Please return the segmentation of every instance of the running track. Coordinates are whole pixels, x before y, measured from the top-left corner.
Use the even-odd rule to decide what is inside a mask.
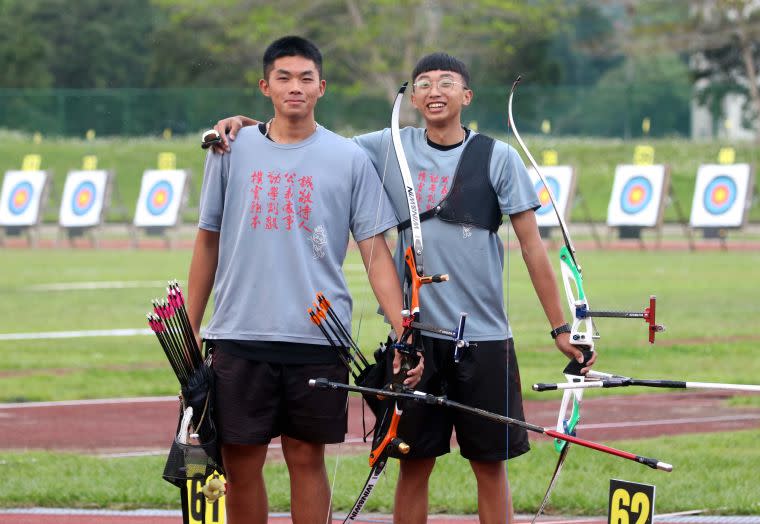
[[[37,449],[75,451],[102,455],[165,454],[172,437],[177,418],[177,400],[170,397],[133,399],[109,399],[84,401],[13,404],[0,404],[0,450],[26,450]],[[685,392],[587,398],[584,402],[584,419],[578,430],[579,436],[596,441],[652,437],[666,434],[726,431],[760,428],[760,409],[736,408],[725,405],[725,400],[733,394],[726,392]],[[0,524],[175,524],[181,522],[178,512],[139,511],[135,512],[76,512],[65,510],[56,513],[11,511],[0,510]],[[555,394],[550,401],[525,401],[526,414],[530,422],[547,427],[554,426],[558,401]],[[350,405],[348,444],[358,453],[367,452],[367,445],[362,442],[361,400],[351,396]],[[430,516],[430,524],[466,524],[478,522],[475,516]],[[598,524],[606,522],[605,518],[564,519],[547,517],[541,524]],[[654,520],[682,524],[713,524],[716,520],[701,520],[698,516]],[[740,524],[760,524],[760,517],[734,518],[719,521]],[[365,522],[391,522],[387,515],[367,515]],[[289,523],[289,516],[272,514],[270,524]],[[530,522],[530,516],[517,516],[517,524]],[[530,438],[545,438],[532,433]],[[280,445],[273,442],[274,451]]]
[[[61,450],[99,454],[166,453],[171,442],[177,419],[178,400],[171,397],[148,397],[133,399],[108,399],[62,402],[0,404],[0,450]],[[684,391],[680,392],[587,398],[584,402],[583,419],[577,430],[580,437],[598,441],[645,438],[661,435],[738,430],[760,427],[760,408],[728,407],[724,401],[736,394],[722,391]],[[525,401],[526,416],[529,422],[547,427],[555,425],[559,396],[547,394],[549,400]],[[361,453],[367,450],[367,444],[362,442],[362,407],[359,397],[351,396],[347,444]],[[372,427],[372,415],[366,409],[367,427]],[[532,433],[531,438],[545,438]]]

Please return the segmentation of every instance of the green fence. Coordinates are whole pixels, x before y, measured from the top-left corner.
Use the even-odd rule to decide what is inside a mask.
[[[205,129],[222,116],[241,113],[266,117],[271,114],[271,105],[256,88],[236,89],[194,89],[0,89],[0,128],[30,132],[40,132],[47,136],[84,136],[88,130],[94,130],[97,136],[139,136],[160,134],[166,129],[182,134]],[[520,129],[531,134],[550,131],[553,135],[634,138],[643,135],[642,122],[648,118],[651,123],[650,136],[688,136],[690,131],[690,93],[678,91],[667,85],[631,85],[604,88],[565,86],[542,87],[523,85],[515,98],[515,111]],[[370,130],[388,126],[391,103],[381,95],[359,95],[331,85],[317,109],[318,122],[337,130]],[[464,122],[477,121],[481,131],[505,132],[508,86],[477,88],[473,104],[464,112]]]

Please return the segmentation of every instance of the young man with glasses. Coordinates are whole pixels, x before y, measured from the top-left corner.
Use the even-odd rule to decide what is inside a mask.
[[[260,91],[273,102],[274,118],[265,126],[242,129],[228,155],[207,155],[200,205],[199,225],[189,272],[188,315],[197,337],[212,287],[214,292],[214,311],[204,334],[213,345],[216,416],[227,478],[226,519],[231,524],[268,522],[268,509],[263,467],[271,439],[281,435],[282,450],[290,476],[292,521],[303,524],[321,524],[330,519],[330,489],[324,461],[325,444],[343,442],[347,427],[346,394],[338,392],[315,393],[307,386],[310,378],[323,377],[346,382],[349,372],[305,313],[318,291],[325,292],[340,317],[350,323],[352,304],[342,267],[351,233],[357,242],[375,296],[397,332],[401,333],[401,287],[383,233],[397,222],[386,200],[386,211],[378,213],[375,207],[386,198],[370,158],[355,144],[316,124],[313,110],[325,91],[321,53],[313,43],[299,37],[284,37],[272,43],[264,53]],[[410,385],[416,383],[422,370],[417,366],[406,381]]]
[[[423,224],[427,273],[449,273],[450,282],[427,288],[419,295],[425,324],[450,325],[463,311],[468,313],[466,338],[478,346],[467,350],[456,363],[450,342],[432,335],[424,337],[425,367],[418,389],[432,394],[446,394],[452,400],[523,420],[519,372],[503,297],[504,244],[496,232],[503,215],[508,215],[517,237],[532,283],[552,330],[555,345],[564,355],[582,362],[582,353],[569,342],[568,330],[564,332],[565,319],[555,276],[533,214],[540,205],[522,160],[511,145],[479,135],[461,124],[461,112],[473,99],[468,70],[463,62],[443,52],[422,57],[413,71],[412,103],[425,120],[425,129],[408,127],[401,130],[401,139],[415,184],[420,207],[426,219]],[[425,523],[428,509],[428,481],[437,457],[449,452],[449,443],[454,427],[461,455],[469,460],[478,485],[478,510],[481,522],[496,523],[512,522],[513,512],[505,462],[528,451],[529,445],[526,431],[435,407],[407,405],[397,433],[411,446],[410,453],[402,458],[395,500],[394,523]],[[399,237],[395,255],[397,269],[402,273],[404,249],[411,243],[406,197],[394,154],[388,154],[393,146],[389,129],[353,137],[368,154],[381,176],[399,222]],[[240,116],[219,121],[215,127],[223,139],[217,150],[226,151],[240,128],[257,122]]]

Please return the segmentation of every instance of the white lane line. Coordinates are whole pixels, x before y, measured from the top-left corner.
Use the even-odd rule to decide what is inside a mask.
[[[78,406],[89,405],[107,405],[118,404],[147,403],[177,401],[178,396],[156,396],[152,397],[113,398],[61,401],[32,402],[14,403],[6,403],[0,404],[0,409],[38,408]]]
[[[161,289],[167,287],[169,281],[84,281],[80,282],[64,282],[43,284],[31,285],[25,289],[32,291],[58,291],[81,290],[92,290],[125,289],[156,288]]]
[[[68,282],[58,282],[30,285],[23,289],[27,291],[42,292],[57,291],[105,290],[118,289],[148,289],[152,288],[160,291],[167,287],[168,281],[157,281],[90,281]],[[348,263],[343,266],[344,271],[352,273],[355,272],[365,272],[365,268],[363,264],[358,264]],[[185,281],[179,280],[180,285],[184,285]]]
[[[69,331],[19,333],[0,333],[0,340],[26,340],[49,339],[81,338],[86,337],[110,337],[139,336],[152,335],[153,331],[148,328],[133,328],[129,329],[91,330]]]

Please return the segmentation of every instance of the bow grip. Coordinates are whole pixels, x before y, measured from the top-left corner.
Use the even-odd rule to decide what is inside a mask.
[[[420,358],[419,351],[414,348],[410,345],[402,342],[398,342],[391,345],[392,348],[398,352],[401,356],[400,368],[399,372],[393,375],[392,384],[394,385],[403,386],[403,382],[408,376],[409,371],[418,365]]]
[[[593,354],[593,350],[585,349],[582,351],[584,359],[582,364],[577,362],[575,359],[571,359],[563,371],[563,373],[567,375],[581,376],[581,369],[586,366],[586,363],[592,358]]]

